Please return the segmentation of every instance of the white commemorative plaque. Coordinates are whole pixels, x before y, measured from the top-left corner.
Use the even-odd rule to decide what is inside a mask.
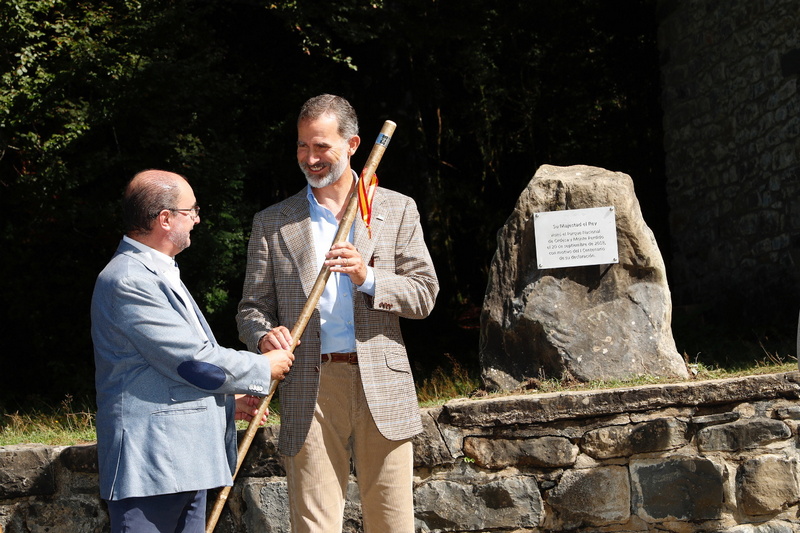
[[[534,224],[538,269],[558,268],[619,263],[614,207],[599,207],[597,208],[577,209],[534,213]]]

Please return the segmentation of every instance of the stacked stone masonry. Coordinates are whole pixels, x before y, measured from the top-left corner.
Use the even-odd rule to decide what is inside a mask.
[[[426,431],[415,440],[415,508],[418,532],[559,532],[688,532],[771,533],[800,531],[800,374],[793,372],[733,379],[595,391],[535,394],[455,401],[422,411]],[[97,493],[96,454],[94,445],[63,447],[25,445],[0,448],[0,532],[96,533],[108,530],[106,510]],[[222,533],[288,532],[287,491],[275,446],[278,427],[260,430],[216,530]],[[353,481],[346,510],[345,531],[361,531],[357,486]]]
[[[800,12],[796,0],[735,0],[717,1],[661,0],[658,42],[661,59],[663,126],[672,251],[671,271],[673,293],[678,303],[709,303],[729,294],[764,306],[800,294],[800,279],[797,266],[800,259],[800,129]]]

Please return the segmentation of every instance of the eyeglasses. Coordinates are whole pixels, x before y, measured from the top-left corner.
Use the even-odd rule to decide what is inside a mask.
[[[168,210],[175,212],[180,212],[185,213],[189,216],[194,220],[199,216],[200,208],[199,204],[191,208],[173,208]]]

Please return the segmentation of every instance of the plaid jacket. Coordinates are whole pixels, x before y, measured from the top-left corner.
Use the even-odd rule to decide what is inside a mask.
[[[422,431],[420,416],[413,379],[399,325],[399,317],[422,319],[431,313],[439,287],[432,261],[424,240],[415,203],[411,198],[379,187],[374,195],[371,240],[363,221],[356,217],[354,243],[365,262],[373,267],[375,275],[375,296],[371,297],[353,289],[356,342],[363,387],[371,413],[381,433],[391,441],[409,438]],[[247,267],[242,299],[238,307],[237,320],[240,337],[250,350],[257,351],[258,340],[272,328],[281,324],[292,330],[319,274],[310,224],[309,206],[304,187],[299,193],[256,214],[249,243]],[[280,386],[281,412],[280,451],[287,455],[295,455],[303,445],[313,416],[319,384],[320,342],[320,318],[318,308],[312,316],[295,351],[296,359],[290,372]]]

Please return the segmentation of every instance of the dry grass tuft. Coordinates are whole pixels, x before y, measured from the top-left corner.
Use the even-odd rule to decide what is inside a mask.
[[[0,421],[0,445],[10,445],[28,443],[38,443],[50,445],[72,445],[92,442],[96,440],[95,421],[95,414],[94,409],[87,406],[74,407],[72,396],[68,395],[58,406],[41,405],[31,409],[26,413],[17,412],[5,413]]]

